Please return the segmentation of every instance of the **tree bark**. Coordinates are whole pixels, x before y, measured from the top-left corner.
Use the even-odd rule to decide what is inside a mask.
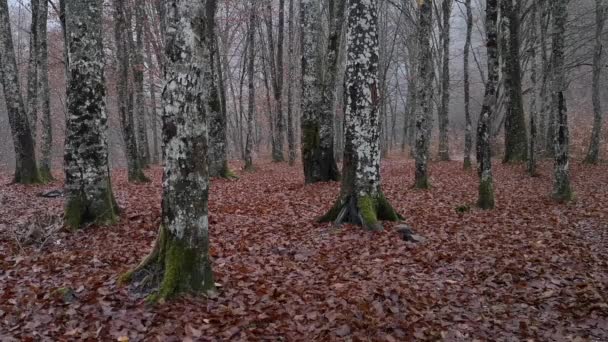
[[[149,85],[150,89],[151,109],[150,114],[152,129],[153,149],[151,159],[152,164],[159,164],[159,159],[160,151],[159,147],[158,126],[158,116],[156,94],[156,86],[155,77],[153,72],[154,68],[152,57],[150,37],[148,37],[146,48],[147,62],[149,66],[148,73]]]
[[[29,184],[41,182],[36,162],[34,143],[31,128],[20,90],[18,72],[14,48],[11,33],[11,28],[7,0],[0,0],[0,79],[2,83],[11,131],[16,158],[14,181],[16,183]]]
[[[431,119],[433,95],[433,70],[431,45],[432,15],[431,0],[419,0],[419,7],[418,42],[418,70],[417,75],[418,79],[416,93],[417,91],[416,121],[415,158],[415,187],[421,189],[425,189],[430,186],[428,178],[428,163],[430,139],[432,125],[430,121]]]
[[[496,89],[498,81],[498,53],[497,30],[497,15],[498,7],[497,0],[486,0],[486,30],[487,62],[488,72],[485,93],[481,113],[479,117],[477,131],[477,144],[476,148],[477,156],[477,167],[478,175],[480,179],[479,188],[478,206],[483,209],[491,209],[495,206],[492,170],[491,155],[491,146],[490,142],[492,117],[496,111],[497,95]]]
[[[466,27],[467,27],[463,58],[464,64],[464,100],[465,122],[465,135],[464,158],[464,169],[466,170],[471,169],[472,165],[471,159],[472,147],[472,122],[470,112],[470,82],[469,59],[471,44],[473,18],[471,4],[471,0],[465,0],[466,14]]]
[[[68,114],[66,126],[66,145],[64,157],[66,199],[65,208],[65,224],[72,229],[80,228],[85,222],[93,222],[99,224],[113,224],[116,220],[118,209],[112,190],[108,163],[107,120],[105,99],[104,60],[102,41],[102,22],[103,0],[98,0],[67,1],[66,9],[70,71],[68,94]]]
[[[30,0],[31,15],[30,35],[29,48],[29,57],[27,79],[27,112],[35,150],[37,137],[37,125],[39,106],[39,73],[39,45],[40,41],[39,36],[40,7],[42,0]]]
[[[600,83],[602,71],[603,49],[603,44],[602,35],[607,14],[608,13],[607,6],[603,4],[604,0],[596,0],[596,23],[595,44],[593,62],[592,91],[592,99],[594,114],[594,121],[590,144],[585,162],[591,164],[595,164],[599,163],[600,139],[603,118],[602,114],[600,90]]]
[[[358,0],[348,0],[347,62],[345,80],[345,146],[343,164],[343,176],[340,196],[334,206],[320,221],[333,221],[337,224],[345,222],[361,225],[368,230],[377,230],[382,228],[380,220],[398,221],[399,217],[382,193],[380,182],[379,120],[378,111],[380,102],[378,88],[378,6],[376,1]]]
[[[52,166],[52,158],[53,136],[51,114],[50,92],[49,85],[49,66],[48,45],[47,30],[48,8],[48,1],[40,0],[39,15],[38,41],[39,39],[38,53],[39,69],[38,73],[39,83],[39,92],[41,117],[42,135],[40,170],[40,176],[45,181],[49,181],[54,179],[51,172]]]
[[[439,149],[438,154],[439,160],[446,161],[450,161],[449,144],[449,112],[450,90],[450,22],[452,7],[452,0],[443,0],[442,5],[442,18],[443,22],[441,27],[442,45],[443,52],[442,57],[441,99],[440,107],[438,112],[439,136]]]
[[[248,109],[246,133],[245,156],[245,170],[253,170],[253,162],[252,157],[254,138],[254,127],[255,105],[254,70],[255,72],[255,22],[256,18],[255,7],[255,0],[251,0],[250,3],[249,13],[248,36],[249,43],[248,44],[247,68],[248,80]]]
[[[295,72],[296,70],[294,60],[294,45],[295,27],[294,20],[295,22],[294,7],[294,0],[289,0],[289,5],[288,38],[288,73],[287,96],[287,132],[288,154],[288,162],[291,167],[295,164],[296,157],[295,134],[294,129],[293,96],[293,87]]]
[[[285,131],[283,113],[283,53],[284,31],[284,0],[279,0],[278,27],[278,34],[276,46],[276,56],[271,53],[271,72],[272,70],[274,104],[276,108],[274,118],[275,134],[273,139],[272,150],[273,161],[278,162],[284,162],[283,143],[285,139]],[[274,41],[270,40],[269,42],[270,46],[274,46]],[[270,28],[270,34],[272,31],[272,24]],[[270,19],[269,23],[273,23]],[[272,38],[272,34],[268,37]]]
[[[530,19],[531,25],[530,42],[529,57],[531,61],[530,81],[531,85],[531,91],[529,103],[530,137],[528,156],[528,173],[532,176],[536,176],[536,156],[537,134],[537,116],[538,116],[536,103],[537,97],[537,72],[538,66],[536,53],[537,43],[537,33],[538,29],[537,20],[537,6],[534,1],[531,5],[531,10]]]
[[[209,60],[212,48],[208,40],[207,21],[214,18],[216,0],[173,0],[164,2],[167,28],[166,35],[165,85],[162,98],[164,109],[162,134],[165,161],[163,176],[162,223],[154,248],[139,266],[121,277],[122,283],[131,281],[150,282],[157,292],[148,297],[148,302],[157,303],[184,293],[205,294],[215,290],[209,252],[208,194],[209,188],[207,126],[206,107],[209,101],[210,73],[204,69],[209,67]]]
[[[147,130],[146,109],[144,89],[144,36],[143,31],[145,11],[144,10],[144,1],[135,1],[135,44],[131,45],[132,57],[133,83],[135,100],[134,105],[135,116],[137,120],[137,146],[139,150],[140,163],[142,168],[147,168],[150,163],[150,157],[149,144]],[[129,42],[132,43],[133,38],[130,34],[130,26],[126,29],[129,34]]]
[[[554,115],[554,174],[553,197],[559,202],[566,202],[571,200],[573,195],[570,184],[569,167],[569,140],[568,117],[564,92],[566,88],[565,59],[565,34],[567,18],[567,0],[553,0],[553,11],[552,64],[554,75],[552,94],[553,108],[556,111]]]

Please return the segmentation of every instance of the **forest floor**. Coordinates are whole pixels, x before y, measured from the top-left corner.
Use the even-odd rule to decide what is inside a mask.
[[[470,340],[608,341],[608,167],[571,164],[576,200],[569,204],[556,204],[549,198],[552,175],[550,162],[542,164],[539,177],[528,178],[522,165],[495,165],[496,210],[484,212],[475,208],[477,177],[475,171],[463,171],[460,162],[431,163],[431,190],[413,191],[413,163],[394,157],[385,161],[382,168],[384,193],[413,229],[427,240],[416,245],[399,239],[394,223],[386,223],[384,232],[370,233],[348,224],[339,228],[313,221],[333,204],[339,190],[339,182],[304,186],[301,168],[259,161],[255,173],[238,172],[239,180],[213,180],[210,198],[210,232],[216,282],[221,285],[218,297],[211,299],[185,297],[153,307],[146,306],[143,298],[117,285],[117,276],[137,264],[147,254],[156,235],[160,218],[161,168],[148,170],[153,182],[145,185],[129,185],[122,170],[112,174],[116,196],[124,211],[118,224],[110,227],[91,227],[75,233],[57,232],[49,237],[38,234],[35,244],[27,247],[20,229],[50,225],[61,214],[63,198],[49,199],[35,196],[38,192],[61,188],[61,182],[35,187],[11,185],[8,173],[0,177],[0,340],[157,340],[277,340],[322,341],[331,340],[380,341],[429,340],[461,341]]]

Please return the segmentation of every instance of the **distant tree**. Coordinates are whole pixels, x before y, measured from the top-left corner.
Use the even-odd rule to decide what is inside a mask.
[[[376,1],[360,0],[349,0],[348,5],[347,58],[345,81],[345,147],[343,161],[343,175],[340,195],[334,206],[320,221],[346,222],[361,225],[368,230],[377,230],[382,228],[380,220],[397,221],[399,217],[382,193],[380,184],[379,117],[378,113],[380,101],[378,90],[378,6]]]
[[[470,111],[470,72],[469,61],[471,46],[471,41],[473,22],[473,18],[471,4],[471,0],[465,0],[466,14],[466,27],[467,27],[463,58],[464,64],[463,71],[464,69],[464,100],[465,122],[465,135],[464,158],[464,169],[467,170],[472,167],[471,159],[472,145],[472,125]]]
[[[537,33],[539,24],[537,17],[538,8],[536,2],[531,2],[530,18],[531,26],[529,42],[530,46],[529,51],[529,57],[531,66],[530,75],[530,87],[531,91],[529,107],[530,137],[528,155],[528,166],[527,164],[528,173],[532,176],[536,176],[536,151],[538,138],[537,119],[538,114],[537,109],[537,87],[538,89],[537,79],[538,65],[536,53],[537,47]]]
[[[295,165],[296,155],[296,147],[295,138],[293,105],[294,89],[293,83],[296,82],[294,78],[296,71],[294,59],[295,48],[294,44],[295,30],[294,0],[289,0],[289,5],[288,38],[288,73],[287,96],[287,131],[288,153],[288,161],[290,166]]]
[[[553,116],[554,120],[554,174],[553,196],[555,200],[562,202],[566,202],[572,199],[573,196],[570,184],[569,169],[569,139],[568,116],[566,105],[566,101],[564,93],[566,89],[565,52],[565,36],[567,17],[568,16],[567,9],[568,0],[553,0],[552,8],[553,12],[552,33],[552,67],[554,71],[552,93],[553,109],[555,112]]]
[[[14,182],[25,184],[38,183],[41,181],[38,170],[35,155],[34,139],[26,110],[20,90],[17,65],[12,37],[7,0],[0,0],[0,79],[2,83],[15,152],[16,160]]]
[[[487,64],[488,72],[484,98],[480,115],[478,120],[477,135],[477,169],[480,180],[479,189],[478,206],[483,209],[493,209],[495,204],[492,171],[490,138],[491,120],[496,110],[497,94],[496,89],[498,81],[498,53],[497,30],[497,22],[498,0],[486,0],[486,18],[485,22],[486,28]]]
[[[135,33],[135,42],[131,30],[131,14],[127,18],[127,34],[130,54],[133,79],[134,97],[134,110],[137,121],[137,146],[139,153],[141,167],[146,168],[150,165],[150,158],[149,143],[147,131],[147,120],[144,87],[144,35],[143,31],[144,27],[145,13],[144,9],[145,1],[134,1]]]
[[[271,139],[272,151],[272,159],[276,162],[284,162],[283,144],[285,137],[285,126],[283,116],[283,54],[284,32],[284,0],[279,0],[278,17],[278,35],[276,43],[273,36],[272,5],[272,0],[266,0],[266,12],[265,21],[267,26],[268,44],[270,54],[269,58],[270,74],[272,82],[273,96],[274,116],[272,124],[274,128]]]
[[[48,1],[40,1],[39,16],[38,56],[39,66],[38,70],[39,86],[39,90],[41,121],[42,137],[40,167],[40,175],[43,180],[48,181],[54,179],[51,172],[52,164],[52,157],[53,137],[51,113],[50,91],[49,86],[49,60],[47,31],[48,12],[49,8]]]
[[[35,148],[36,145],[38,113],[39,109],[39,68],[39,42],[40,44],[39,33],[40,26],[39,24],[40,18],[39,11],[42,0],[31,0],[30,2],[31,18],[29,48],[29,56],[27,78],[27,113]]]
[[[207,77],[211,74],[203,69],[208,68],[211,49],[206,30],[209,26],[205,21],[213,20],[216,9],[216,0],[171,0],[164,2],[166,17],[166,56],[164,68],[165,85],[162,98],[164,109],[163,122],[164,160],[162,212],[162,223],[152,252],[134,269],[121,277],[122,283],[146,278],[153,283],[147,283],[145,287],[157,287],[156,292],[147,299],[152,303],[162,301],[184,293],[203,294],[215,289],[209,254],[208,199],[207,111],[210,81]]]
[[[253,170],[253,161],[252,157],[254,140],[254,127],[255,105],[255,90],[254,86],[255,66],[255,35],[256,9],[255,0],[251,0],[249,6],[248,37],[247,64],[248,86],[248,109],[246,133],[245,156],[244,154],[245,164],[245,170]]]
[[[439,160],[446,161],[450,160],[449,145],[449,112],[450,90],[450,22],[452,10],[452,0],[443,0],[441,7],[442,11],[441,37],[443,52],[442,50],[441,97],[441,103],[438,113],[439,135],[439,149],[438,154]]]
[[[423,189],[430,187],[428,176],[428,168],[429,150],[431,130],[432,126],[430,122],[432,109],[433,85],[433,76],[434,72],[432,64],[431,38],[432,24],[432,15],[431,0],[419,0],[418,47],[417,76],[419,80],[415,83],[417,87],[415,124],[416,128],[415,149],[415,187]]]

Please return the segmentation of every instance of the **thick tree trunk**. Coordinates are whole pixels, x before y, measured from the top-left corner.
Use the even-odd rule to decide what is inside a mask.
[[[502,13],[505,29],[507,50],[503,51],[503,55],[505,65],[504,76],[505,89],[507,97],[505,127],[505,153],[504,162],[521,162],[526,160],[528,147],[523,101],[521,75],[521,67],[519,54],[520,46],[519,27],[520,23],[519,16],[519,0],[515,0],[515,6],[512,0],[500,0]]]
[[[65,209],[65,224],[74,229],[79,228],[86,222],[93,222],[99,224],[115,223],[118,209],[112,190],[108,162],[107,119],[105,99],[104,60],[102,41],[102,20],[103,0],[98,0],[67,1],[66,8],[70,69],[68,93],[68,113],[66,127],[66,145],[64,157],[66,198]]]
[[[34,143],[31,128],[20,90],[18,72],[14,48],[11,33],[11,28],[7,0],[0,0],[0,80],[2,83],[4,94],[15,152],[15,169],[14,182],[23,184],[40,183],[40,179],[36,162]]]
[[[554,77],[552,95],[553,107],[556,111],[554,115],[554,174],[553,197],[560,202],[566,202],[571,200],[573,195],[570,185],[569,168],[569,140],[568,117],[566,105],[566,101],[564,93],[566,89],[565,54],[565,36],[567,17],[567,6],[568,0],[554,0],[553,5],[553,11],[552,64],[554,72]]]
[[[35,149],[37,137],[37,125],[39,106],[39,56],[39,44],[40,40],[39,36],[40,6],[42,0],[30,0],[31,17],[29,51],[29,57],[27,79],[27,113]]]
[[[132,94],[129,90],[129,75],[130,65],[128,53],[129,47],[127,35],[127,22],[124,4],[123,0],[114,0],[115,17],[114,24],[115,24],[114,31],[115,34],[117,75],[116,76],[117,98],[119,114],[125,147],[128,176],[129,182],[147,182],[148,180],[143,171],[138,150],[133,113],[133,109]]]
[[[464,62],[464,100],[465,122],[465,135],[464,158],[464,169],[466,170],[471,169],[472,165],[471,159],[472,147],[472,124],[470,112],[470,83],[469,60],[473,21],[471,4],[471,0],[465,0],[466,14],[466,25],[467,29],[466,34],[466,39],[464,49],[464,54],[463,58]]]
[[[135,1],[135,33],[136,39],[135,44],[131,44],[134,96],[135,97],[134,106],[135,117],[137,118],[137,146],[139,150],[140,161],[141,167],[146,168],[150,165],[150,157],[149,144],[147,130],[147,120],[144,87],[144,38],[143,29],[145,16],[144,7],[144,1]],[[129,42],[133,42],[133,37],[129,36]],[[129,27],[126,32],[132,32]]]
[[[450,90],[450,21],[452,9],[452,0],[443,0],[442,5],[442,21],[443,19],[441,37],[443,51],[442,56],[441,100],[441,104],[438,112],[439,136],[439,149],[438,154],[439,160],[446,161],[450,161],[449,144],[449,112]]]
[[[155,293],[147,298],[149,302],[160,302],[184,293],[205,294],[215,289],[209,253],[208,192],[209,187],[208,172],[206,107],[209,101],[210,72],[203,70],[209,67],[209,59],[212,49],[208,40],[207,20],[213,20],[215,11],[215,0],[173,0],[165,2],[167,28],[166,43],[165,84],[162,98],[164,107],[163,134],[165,163],[163,177],[162,222],[155,246],[149,256],[134,270],[120,277],[122,282],[136,281],[152,283],[152,287],[157,289]]]
[[[51,115],[50,90],[49,87],[49,66],[48,45],[47,30],[48,8],[48,1],[40,1],[38,38],[39,42],[38,51],[39,69],[38,73],[41,120],[42,138],[40,168],[40,176],[45,181],[49,181],[53,179],[51,170],[52,166],[52,151],[53,139]]]
[[[343,174],[341,192],[335,206],[320,220],[340,223],[345,222],[361,225],[368,230],[377,230],[382,228],[380,220],[397,221],[399,216],[385,198],[381,190],[380,181],[379,121],[378,112],[379,101],[378,82],[378,2],[363,0],[349,0],[348,7],[347,62],[345,80],[345,147],[343,165]]]
[[[323,77],[323,58],[317,37],[321,34],[320,11],[320,2],[316,0],[301,3],[301,21],[302,29],[301,36],[302,58],[302,116],[301,120],[302,138],[302,157],[305,180],[307,184],[317,182],[337,180],[339,177],[333,151],[333,106],[326,103],[330,98],[324,99],[325,95],[330,96],[324,92],[334,90],[325,88]]]
[[[531,85],[531,91],[529,103],[530,108],[529,112],[530,128],[530,138],[528,156],[528,173],[532,176],[536,176],[536,156],[537,134],[537,116],[538,116],[536,103],[537,97],[537,69],[538,69],[536,52],[537,44],[537,33],[538,29],[537,20],[537,5],[533,2],[531,5],[531,12],[530,17],[531,27],[529,57],[531,61],[530,81]]]
[[[496,89],[498,81],[498,59],[497,24],[497,0],[487,0],[486,5],[486,15],[487,53],[488,73],[484,98],[481,113],[479,117],[477,131],[477,144],[476,148],[477,156],[477,169],[480,180],[479,189],[478,206],[483,209],[493,209],[495,204],[494,196],[491,156],[491,146],[490,142],[492,117],[496,111],[497,95]]]
[[[255,0],[250,0],[249,11],[248,38],[249,41],[248,46],[247,64],[248,84],[248,110],[246,130],[245,158],[245,170],[253,170],[253,161],[252,157],[254,138],[254,127],[255,105],[254,70],[255,72],[255,24],[256,16],[255,9],[256,11]]]
[[[420,0],[419,5],[418,44],[418,70],[417,75],[418,79],[416,93],[417,91],[416,118],[415,161],[415,188],[424,189],[430,186],[428,178],[428,165],[430,138],[432,126],[431,122],[433,89],[433,76],[434,72],[432,62],[431,40],[432,20],[432,15],[431,0]]]
[[[293,95],[294,86],[293,88],[295,72],[296,70],[294,60],[294,52],[295,22],[294,9],[294,0],[289,0],[289,11],[288,34],[288,73],[287,96],[287,132],[288,154],[288,160],[290,167],[295,164],[296,157],[295,134],[294,130]]]
[[[592,90],[592,99],[594,114],[594,121],[590,144],[587,155],[585,159],[585,163],[595,164],[599,163],[600,139],[602,124],[602,114],[600,90],[600,83],[602,71],[603,49],[603,43],[602,36],[604,25],[608,11],[608,6],[603,4],[604,0],[596,0],[596,24],[595,43],[593,63]]]

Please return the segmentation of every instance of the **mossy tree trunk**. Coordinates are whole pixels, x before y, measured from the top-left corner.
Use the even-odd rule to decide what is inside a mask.
[[[472,145],[472,125],[470,111],[470,81],[469,60],[470,54],[473,19],[471,4],[471,0],[465,0],[466,14],[466,27],[467,27],[463,58],[464,66],[463,68],[464,72],[464,100],[465,122],[465,134],[464,157],[464,169],[466,170],[471,169],[472,165],[471,161]]]
[[[34,139],[26,110],[20,90],[18,72],[11,32],[11,28],[7,0],[0,0],[0,81],[2,83],[16,158],[14,181],[17,183],[27,184],[38,183],[41,181],[38,170],[35,155]]]
[[[130,63],[128,53],[129,49],[127,24],[124,0],[113,0],[115,13],[114,27],[116,50],[116,86],[118,107],[125,148],[127,164],[128,178],[129,182],[147,182],[148,178],[144,174],[138,149],[133,112],[133,95],[129,88],[129,77]]]
[[[302,116],[301,120],[302,140],[302,157],[305,180],[307,184],[318,182],[337,180],[339,176],[333,149],[333,96],[328,93],[334,91],[334,86],[330,85],[331,79],[335,80],[334,76],[328,75],[323,68],[323,56],[321,47],[318,41],[321,33],[321,23],[319,19],[321,15],[320,1],[316,0],[302,2],[301,13],[302,30],[301,35],[302,57]],[[327,66],[330,73],[336,73],[337,53],[337,46],[332,46],[332,39],[336,38],[332,31],[329,41],[328,61],[331,65]],[[330,21],[330,25],[335,25]]]
[[[595,43],[593,63],[592,90],[592,98],[594,114],[594,121],[589,148],[585,160],[586,163],[595,164],[599,163],[600,138],[602,127],[602,120],[603,122],[601,104],[600,83],[602,72],[603,48],[603,44],[602,35],[606,18],[608,14],[608,5],[604,5],[602,0],[596,0],[596,24]]]
[[[39,90],[42,134],[41,143],[40,175],[43,181],[47,181],[54,180],[51,172],[52,164],[53,130],[52,132],[51,110],[49,80],[49,63],[47,29],[48,9],[48,1],[40,1],[39,16],[39,42],[38,51],[39,69],[38,73],[39,81]]]
[[[338,224],[345,222],[361,225],[368,230],[377,230],[382,228],[379,221],[384,220],[397,221],[399,217],[382,193],[380,183],[379,119],[378,110],[379,102],[378,83],[378,8],[377,2],[361,0],[349,0],[348,5],[347,58],[345,81],[345,147],[343,161],[343,176],[340,196],[333,208],[320,221],[333,221]]]
[[[66,199],[65,208],[65,224],[72,229],[81,228],[86,221],[101,224],[110,224],[115,222],[118,210],[112,191],[108,162],[107,119],[105,99],[104,60],[102,41],[102,22],[103,0],[83,0],[81,1],[67,1],[66,6],[70,69],[68,93],[68,113],[66,127],[66,142],[64,158]]]
[[[520,34],[519,30],[520,22],[519,18],[520,14],[519,0],[500,0],[500,6],[503,22],[503,33],[507,48],[503,53],[504,65],[505,69],[503,72],[506,95],[505,140],[505,153],[504,162],[522,162],[527,160],[528,143],[523,102],[521,75],[521,67],[519,54],[520,48]]]
[[[432,106],[434,69],[432,63],[431,37],[432,25],[432,5],[431,0],[419,0],[418,47],[418,67],[417,76],[419,80],[416,83],[417,100],[416,107],[416,119],[415,126],[416,130],[415,147],[415,188],[424,189],[430,187],[428,176],[428,165],[430,138],[432,126],[431,121]]]
[[[497,95],[496,89],[498,81],[498,53],[497,30],[497,0],[487,0],[486,5],[486,31],[487,37],[486,41],[487,47],[487,61],[488,73],[483,103],[481,113],[479,117],[477,131],[477,144],[476,148],[477,156],[477,169],[480,180],[479,189],[478,206],[483,209],[491,209],[495,206],[492,170],[491,155],[491,127],[492,117],[496,111]]]
[[[215,289],[209,254],[208,219],[208,142],[207,119],[210,89],[214,82],[210,79],[209,62],[212,49],[209,41],[208,20],[213,20],[216,9],[216,0],[172,0],[164,2],[167,28],[166,35],[165,85],[162,98],[164,109],[163,121],[164,163],[162,209],[162,224],[154,247],[150,255],[136,268],[122,277],[121,281],[142,280],[145,276],[157,291],[148,298],[152,302],[160,302],[184,293],[203,294]]]
[[[569,140],[568,117],[566,105],[566,101],[564,93],[566,89],[565,52],[565,36],[567,17],[567,0],[554,0],[553,7],[553,11],[552,64],[554,72],[554,79],[552,93],[553,108],[556,111],[554,115],[554,174],[553,197],[560,202],[566,202],[572,199],[572,192],[570,184],[569,169]]]
[[[438,159],[444,161],[450,161],[449,144],[449,113],[450,91],[450,22],[452,10],[452,0],[443,0],[441,8],[442,8],[442,14],[441,37],[443,53],[442,54],[441,101],[438,113],[439,136]]]

